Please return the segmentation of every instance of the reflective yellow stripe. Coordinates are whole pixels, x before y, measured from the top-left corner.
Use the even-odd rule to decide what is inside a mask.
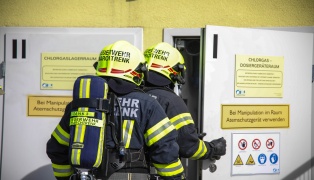
[[[90,96],[90,87],[91,79],[83,78],[85,79],[81,79],[80,82],[80,87],[79,98],[89,98]]]
[[[171,123],[174,125],[177,130],[181,128],[183,126],[190,124],[194,124],[194,122],[190,113],[184,113],[180,114],[170,119]]]
[[[62,129],[62,127],[58,124],[53,133],[52,132],[52,136],[61,144],[64,145],[69,146],[69,140],[70,136],[69,133],[68,133]]]
[[[133,129],[134,125],[134,120],[124,120],[123,125],[123,141],[125,145],[125,148],[129,148],[132,134]]]
[[[79,94],[79,98],[89,98],[90,96],[90,87],[91,79],[81,79],[80,82]],[[75,131],[74,138],[73,142],[76,142],[83,143],[85,134],[86,126],[87,125],[76,125],[75,127]],[[71,161],[73,165],[80,165],[80,163],[81,149],[72,149],[72,152]],[[83,113],[88,111],[88,108],[84,107],[80,108],[78,108],[78,111]]]
[[[74,141],[72,142],[78,142],[83,144],[85,132],[86,130],[86,126],[84,125],[79,125],[75,126],[75,128]],[[71,161],[73,165],[80,165],[80,159],[81,153],[81,149],[72,149],[72,154]]]
[[[90,87],[91,79],[81,79],[80,81],[79,98],[89,98],[90,96]],[[83,111],[87,112],[88,110],[88,108],[86,107],[82,107],[84,108],[79,108],[78,111]]]
[[[170,164],[159,164],[153,163],[153,164],[157,171],[157,174],[161,176],[174,176],[182,173],[183,171],[183,167],[180,160],[178,158],[178,161],[174,163]]]
[[[147,131],[144,135],[146,142],[147,146],[151,146],[152,145],[161,139],[173,130],[175,129],[173,125],[171,123],[168,118],[165,118],[154,126],[147,130]]]
[[[72,165],[64,165],[52,164],[53,172],[54,172],[54,176],[59,177],[66,177],[71,176],[74,172],[71,166]]]
[[[196,160],[204,156],[207,151],[207,150],[206,146],[204,142],[205,141],[199,140],[199,145],[198,149],[195,153],[191,158],[195,160]]]

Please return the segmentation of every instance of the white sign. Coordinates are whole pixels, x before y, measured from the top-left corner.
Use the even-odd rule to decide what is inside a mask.
[[[279,162],[280,155],[279,151],[280,147],[280,133],[234,133],[232,135],[232,175],[242,175],[265,174],[280,174],[280,160]]]

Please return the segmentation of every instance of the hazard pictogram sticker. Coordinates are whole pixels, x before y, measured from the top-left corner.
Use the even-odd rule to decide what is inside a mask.
[[[252,147],[256,150],[260,148],[261,144],[260,140],[258,139],[254,139],[252,142]]]
[[[247,141],[245,139],[241,139],[238,143],[238,146],[241,150],[245,150],[247,147]]]
[[[255,162],[251,154],[250,155],[246,163],[246,165],[255,165]]]
[[[269,149],[273,149],[275,145],[275,141],[271,138],[268,138],[270,139],[267,139],[266,143],[266,147]]]
[[[261,164],[265,164],[267,160],[267,158],[265,154],[261,153],[258,157],[258,162]]]
[[[276,153],[272,153],[270,156],[270,161],[272,164],[276,164],[278,161],[278,155]]]
[[[234,163],[234,165],[243,165],[243,163],[241,157],[238,155]]]

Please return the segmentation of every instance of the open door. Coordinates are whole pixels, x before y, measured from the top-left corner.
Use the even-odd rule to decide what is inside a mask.
[[[288,32],[280,31],[212,26],[206,26],[203,38],[204,42],[203,53],[204,57],[203,102],[203,132],[207,133],[203,140],[210,140],[223,137],[227,140],[227,154],[216,162],[217,170],[213,173],[209,172],[207,161],[203,162],[202,179],[237,179],[246,180],[283,179],[296,169],[311,159],[311,112],[313,108],[311,103],[312,87],[313,33],[307,33]],[[272,149],[274,144],[269,142],[268,137],[273,137],[278,149]],[[255,139],[260,139],[261,143],[256,145]],[[308,164],[305,168],[309,170],[312,166]],[[261,160],[266,157],[266,161]]]

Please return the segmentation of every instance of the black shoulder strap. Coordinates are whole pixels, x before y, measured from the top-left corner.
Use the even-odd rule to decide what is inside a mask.
[[[110,103],[110,115],[108,125],[111,127],[112,137],[113,138],[117,148],[119,152],[119,157],[120,161],[123,161],[125,153],[125,146],[123,140],[123,126],[122,109],[119,101],[117,97],[113,92],[109,92],[108,95],[109,95]],[[120,122],[118,123],[120,124],[119,131],[120,135],[118,136],[120,137],[119,140],[117,138],[116,127],[114,110],[115,106],[115,102],[118,106],[118,109],[119,113],[118,117]]]
[[[71,103],[71,107],[72,109],[82,107],[87,107],[96,108],[96,110],[104,112],[109,112],[109,101],[108,99],[98,98],[80,98],[78,99],[74,99]]]

